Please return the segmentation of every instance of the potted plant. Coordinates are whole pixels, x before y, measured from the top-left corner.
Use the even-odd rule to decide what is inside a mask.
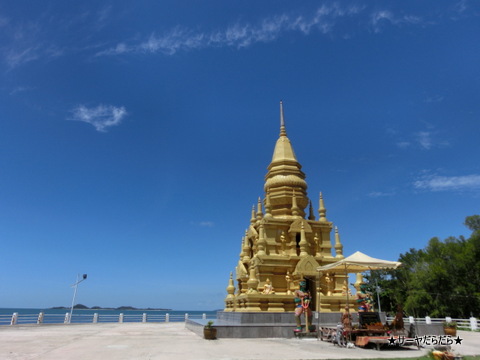
[[[204,338],[208,340],[212,340],[216,339],[217,329],[213,327],[213,321],[208,321],[206,325],[204,327]]]
[[[456,336],[457,334],[457,323],[453,321],[449,321],[451,322],[444,322],[444,329],[445,335]]]

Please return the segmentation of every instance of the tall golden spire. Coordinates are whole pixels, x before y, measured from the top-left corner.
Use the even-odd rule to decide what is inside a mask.
[[[304,209],[308,206],[307,189],[307,185],[305,181],[305,175],[301,170],[301,166],[296,157],[292,146],[287,136],[283,107],[283,103],[280,101],[280,135],[276,143],[271,163],[268,167],[268,172],[265,177],[264,191],[269,193],[271,208],[271,212],[274,218],[277,216],[285,218],[289,218],[293,216],[292,211],[292,198],[291,194],[295,191],[298,210],[298,216],[303,218],[305,215]]]
[[[284,102],[280,101],[280,136],[287,136],[285,125],[284,116],[283,107],[283,103]]]

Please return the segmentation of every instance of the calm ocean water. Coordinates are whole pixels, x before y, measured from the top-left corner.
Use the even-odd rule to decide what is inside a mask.
[[[179,310],[112,310],[88,309],[86,310],[74,309],[72,319],[72,323],[89,323],[93,322],[94,314],[98,314],[98,322],[118,322],[121,312],[124,317],[124,322],[141,322],[144,313],[147,313],[147,322],[164,322],[168,313],[170,322],[184,321],[186,312],[190,318],[199,319],[205,315],[209,319],[216,317],[216,311],[191,311],[187,310],[183,311]],[[71,309],[52,309],[30,308],[0,308],[0,325],[9,325],[13,313],[18,313],[18,324],[25,324],[36,323],[40,312],[44,313],[43,323],[64,323],[65,315]]]

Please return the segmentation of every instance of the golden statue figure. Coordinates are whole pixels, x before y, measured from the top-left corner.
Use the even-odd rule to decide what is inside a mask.
[[[262,294],[275,294],[274,288],[273,287],[269,278],[268,277],[264,285],[264,290],[263,288]]]

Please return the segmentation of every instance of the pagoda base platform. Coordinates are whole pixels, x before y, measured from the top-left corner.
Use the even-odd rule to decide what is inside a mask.
[[[217,330],[217,338],[293,338],[295,335],[294,330],[296,326],[294,312],[276,313],[242,312],[227,312],[221,311],[217,313],[217,318],[213,320],[213,325]],[[320,326],[335,326],[340,322],[341,316],[341,312],[319,313],[319,318],[314,311],[312,322],[317,328]],[[200,320],[188,319],[185,327],[203,337],[203,328],[209,320]],[[358,314],[352,313],[353,321],[359,321],[354,317]],[[302,321],[304,325],[304,319],[302,315]]]

